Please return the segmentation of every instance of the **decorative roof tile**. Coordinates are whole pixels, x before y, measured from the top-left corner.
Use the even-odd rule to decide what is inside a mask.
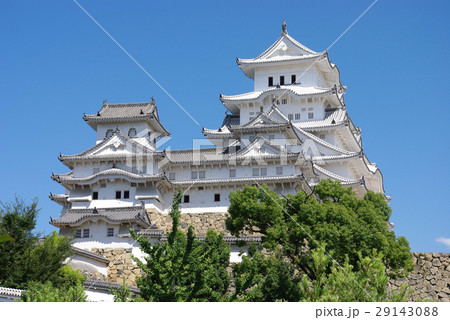
[[[50,224],[55,226],[68,225],[76,225],[87,219],[98,218],[106,220],[110,222],[136,222],[147,228],[152,226],[145,210],[142,206],[136,206],[134,207],[101,208],[79,209],[68,209],[60,218],[56,219],[51,218]]]

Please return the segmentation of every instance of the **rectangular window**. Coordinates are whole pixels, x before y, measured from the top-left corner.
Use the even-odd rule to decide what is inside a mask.
[[[205,179],[205,171],[199,171],[199,179]]]
[[[314,113],[312,112],[308,112],[308,119],[313,119],[314,117]]]
[[[184,203],[189,203],[190,201],[190,196],[188,195],[184,195],[183,200]]]
[[[114,235],[114,228],[108,228],[107,231],[107,237],[113,237]]]
[[[308,98],[307,101],[308,103],[312,103],[313,101],[313,99],[312,98]]]
[[[309,111],[313,111],[313,107],[309,107],[308,110]]]
[[[301,111],[306,111],[306,108],[302,108]]]
[[[176,178],[175,172],[169,172],[169,180],[175,180]]]
[[[268,85],[269,87],[273,86],[273,77],[268,77]]]
[[[267,168],[262,168],[260,169],[261,173],[261,176],[267,176]]]
[[[89,238],[89,229],[83,229],[83,238]]]
[[[75,238],[81,238],[82,236],[82,230],[80,229],[76,229],[76,233]]]
[[[100,186],[100,188],[106,188],[106,183],[101,183]]]
[[[220,194],[214,194],[214,201],[216,202],[220,202]]]
[[[293,120],[293,114],[288,114],[288,120]]]
[[[116,191],[115,199],[116,198],[117,199],[121,199],[121,191]]]
[[[191,179],[197,179],[198,173],[197,171],[191,171]]]
[[[253,176],[259,176],[259,168],[253,168]]]
[[[321,139],[325,139],[326,135],[325,137],[325,134],[320,134],[319,137]]]
[[[296,82],[296,75],[291,75],[291,84],[295,84]]]
[[[287,104],[288,99],[287,101],[287,99],[282,99],[281,103],[283,104]]]
[[[301,116],[301,114],[300,113],[296,113],[295,115],[295,119],[298,120],[300,120]]]
[[[96,191],[92,193],[92,200],[98,200],[98,192]]]
[[[230,169],[230,175],[228,176],[232,177],[236,177],[236,169]]]
[[[285,83],[285,77],[284,76],[280,76],[280,85],[284,85]]]
[[[274,140],[274,135],[269,135],[269,140]]]
[[[130,191],[126,190],[124,192],[124,199],[129,199],[130,197]]]
[[[276,175],[282,175],[283,173],[283,167],[276,167]]]
[[[138,185],[135,183],[131,183],[130,185],[131,187],[135,187]]]
[[[204,189],[204,187],[198,187],[198,189],[197,187],[198,191],[203,191]]]

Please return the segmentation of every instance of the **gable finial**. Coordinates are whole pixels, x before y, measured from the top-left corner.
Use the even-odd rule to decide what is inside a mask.
[[[103,104],[103,106],[105,106],[108,99],[104,99]]]
[[[286,27],[286,21],[284,20],[282,24],[282,30],[281,35],[285,35],[288,34]]]

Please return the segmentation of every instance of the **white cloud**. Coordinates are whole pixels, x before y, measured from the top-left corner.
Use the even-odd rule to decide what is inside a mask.
[[[436,242],[441,243],[445,245],[450,248],[450,238],[440,237],[436,239]]]

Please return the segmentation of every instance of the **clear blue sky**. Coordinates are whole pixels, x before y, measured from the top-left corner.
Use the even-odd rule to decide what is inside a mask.
[[[38,196],[41,209],[37,229],[47,234],[53,229],[48,222],[50,216],[57,217],[61,207],[48,199],[49,192],[63,193],[63,188],[50,179],[51,172],[64,173],[69,170],[57,160],[59,153],[72,154],[85,150],[95,143],[95,133],[81,118],[84,113],[96,113],[105,98],[111,103],[149,101],[151,96],[155,96],[162,122],[172,133],[171,148],[191,148],[193,138],[202,138],[201,129],[143,72],[120,49],[72,0],[46,1],[9,1],[0,3],[0,73],[1,115],[0,200],[11,201],[17,194],[28,200]],[[382,169],[386,192],[390,194],[396,233],[407,237],[413,251],[449,252],[450,248],[435,240],[440,237],[450,238],[449,181],[449,105],[448,100],[450,5],[449,1],[396,1],[380,0],[329,51],[330,58],[340,69],[342,83],[348,87],[345,99],[352,120],[362,128],[364,152]],[[320,51],[326,49],[373,1],[217,1],[96,1],[78,0],[80,4],[196,118],[202,127],[215,128],[220,126],[225,110],[218,98],[220,94],[237,94],[252,90],[252,82],[240,71],[235,62],[236,57],[249,58],[257,56],[279,37],[282,20],[286,19],[289,34],[313,50]]]

